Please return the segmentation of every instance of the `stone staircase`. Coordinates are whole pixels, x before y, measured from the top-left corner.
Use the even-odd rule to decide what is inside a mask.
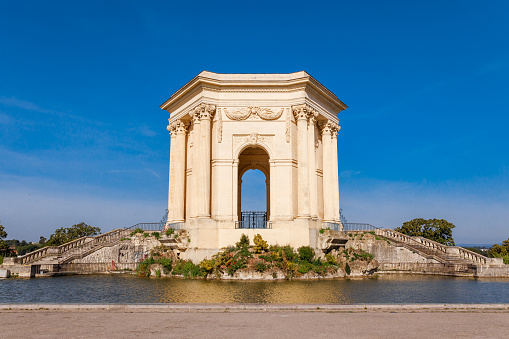
[[[19,257],[9,258],[4,258],[4,265],[57,265],[71,262],[71,261],[82,258],[102,248],[114,246],[120,242],[120,239],[129,235],[131,231],[128,229],[118,229],[93,237],[83,237],[59,246],[47,247],[31,252]]]
[[[488,264],[495,261],[492,259],[458,246],[449,246],[421,237],[414,237],[406,235],[390,229],[384,229],[374,228],[375,235],[391,241],[397,246],[402,246],[420,254],[425,257],[430,259],[434,259],[440,263],[454,265],[459,265]]]

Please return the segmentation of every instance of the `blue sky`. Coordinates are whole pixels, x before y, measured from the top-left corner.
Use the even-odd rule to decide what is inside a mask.
[[[202,70],[224,73],[285,73],[306,70],[350,107],[340,114],[339,159],[341,205],[348,222],[364,222],[383,227],[395,227],[412,218],[445,218],[455,224],[454,236],[457,243],[495,243],[509,238],[509,108],[509,1],[316,1],[198,2],[183,3],[144,1],[38,1],[6,2],[0,4],[0,219],[11,238],[38,240],[40,235],[48,237],[56,228],[69,226],[82,221],[106,230],[142,222],[159,222],[167,205],[169,138],[166,128],[168,114],[158,108],[170,95]]]

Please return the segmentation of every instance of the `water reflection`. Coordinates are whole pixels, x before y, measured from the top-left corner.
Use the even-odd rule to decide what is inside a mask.
[[[29,279],[12,279],[0,280],[0,303],[335,303],[344,304],[367,303],[509,303],[509,280],[460,278],[425,276],[389,275],[376,278],[303,281],[219,281],[143,278],[126,275],[95,275],[93,276],[75,276]]]

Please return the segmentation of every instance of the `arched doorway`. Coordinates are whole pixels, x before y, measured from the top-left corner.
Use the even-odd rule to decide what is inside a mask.
[[[267,228],[267,223],[270,219],[270,177],[269,154],[262,148],[257,146],[245,148],[239,155],[238,178],[238,220],[241,221],[242,228]],[[243,210],[243,208],[250,205],[242,204],[242,191],[248,188],[253,192],[253,187],[249,187],[249,183],[245,182],[243,186],[244,174],[250,170],[259,170],[265,177],[265,211],[253,211]],[[259,195],[260,191],[264,191],[258,187],[254,189],[254,193]],[[249,173],[246,178],[250,177]]]

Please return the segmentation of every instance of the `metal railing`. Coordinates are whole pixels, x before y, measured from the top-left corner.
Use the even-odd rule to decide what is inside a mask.
[[[271,228],[271,224],[268,223],[267,218],[267,213],[263,211],[241,211],[241,220],[236,222],[236,228],[256,228],[260,229],[267,228]]]
[[[272,221],[235,221],[235,228],[238,229],[272,229]]]
[[[364,223],[344,223],[343,226],[343,230],[346,231],[368,231],[381,230],[381,228],[376,227],[372,225]]]
[[[183,222],[178,222],[174,223],[170,223],[164,226],[164,230],[171,228],[175,230],[180,230],[184,229],[185,223]]]
[[[126,229],[133,230],[140,229],[144,231],[162,231],[164,227],[164,224],[160,223],[138,223],[138,224],[128,227],[126,227]]]
[[[325,229],[336,231],[343,231],[343,228],[341,224],[339,223],[323,222],[322,224],[322,228]]]

